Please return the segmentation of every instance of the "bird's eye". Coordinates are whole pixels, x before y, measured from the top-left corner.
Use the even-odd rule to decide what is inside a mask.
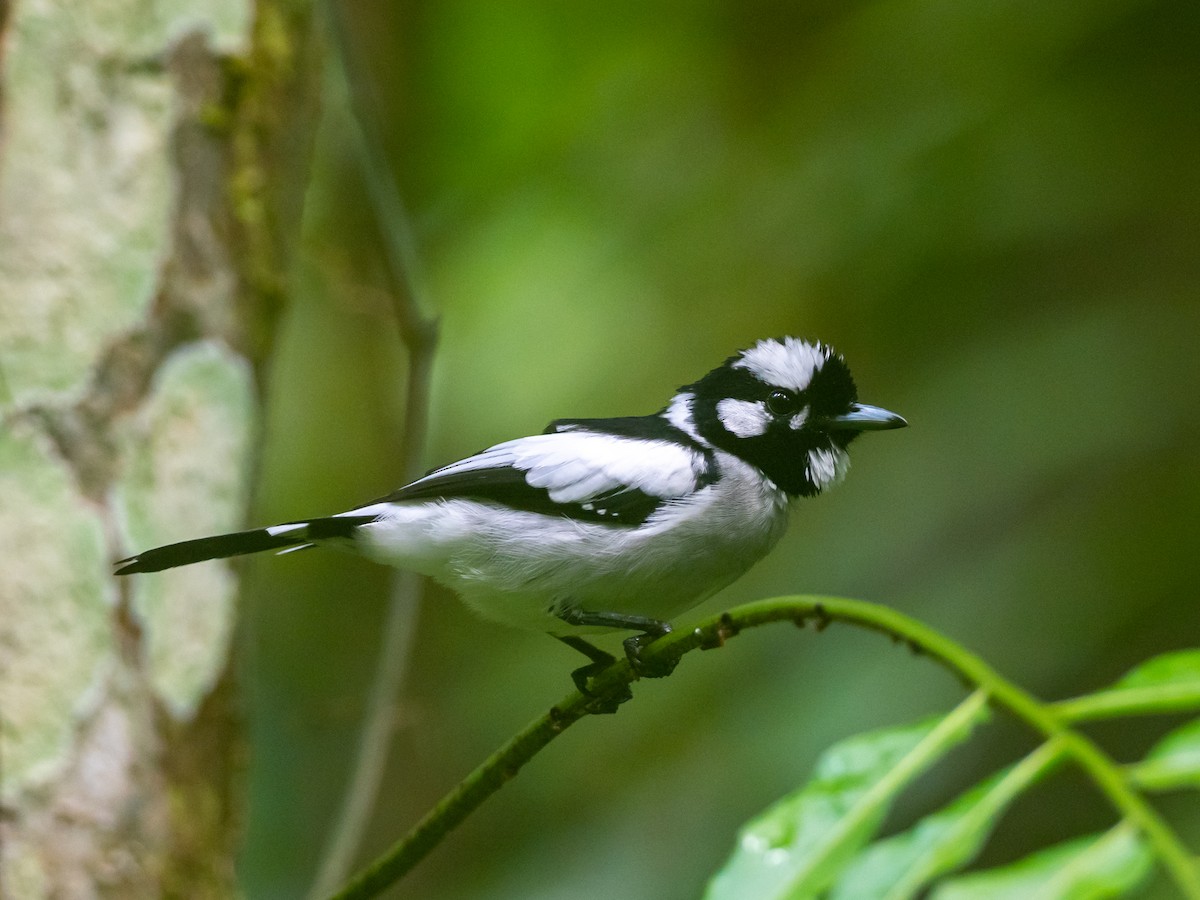
[[[776,389],[771,392],[766,401],[768,410],[775,416],[788,416],[793,414],[800,408],[797,396],[792,392],[780,389]]]

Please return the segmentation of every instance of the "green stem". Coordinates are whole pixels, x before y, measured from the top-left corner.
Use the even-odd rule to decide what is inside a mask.
[[[867,602],[827,597],[793,596],[750,603],[705,621],[689,630],[679,629],[647,646],[642,655],[646,665],[663,662],[698,648],[715,649],[744,629],[781,621],[821,628],[835,620],[883,633],[907,644],[912,650],[936,660],[1057,745],[1085,771],[1114,807],[1145,835],[1157,857],[1185,897],[1200,900],[1200,873],[1177,836],[1128,782],[1121,769],[1089,739],[1073,731],[1047,706],[997,673],[980,658],[938,632],[894,610]],[[413,830],[336,895],[337,900],[362,900],[376,895],[416,865],[451,830],[564,729],[588,713],[589,700],[574,692],[560,705],[525,728],[445,797]],[[636,678],[627,661],[620,661],[601,674],[592,685],[598,702],[617,696]]]
[[[1048,708],[1062,721],[1071,723],[1136,715],[1157,715],[1200,710],[1200,685],[1186,683],[1182,684],[1162,684],[1151,687],[1129,688],[1115,688],[1050,704]]]
[[[498,750],[439,802],[408,834],[333,896],[341,900],[363,900],[377,895],[407,873],[488,797],[516,775],[519,769],[561,732],[587,714],[587,701],[576,692],[563,706],[555,708],[529,725]]]

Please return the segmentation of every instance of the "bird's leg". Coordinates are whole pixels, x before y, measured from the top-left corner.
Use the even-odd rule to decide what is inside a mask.
[[[559,618],[571,625],[636,630],[642,633],[627,638],[623,643],[626,655],[635,672],[642,677],[664,677],[671,674],[678,662],[678,657],[658,660],[652,665],[642,661],[641,654],[644,647],[673,630],[670,623],[649,617],[607,612],[592,612],[575,608],[567,608],[558,613]]]
[[[591,664],[575,669],[571,674],[572,680],[578,690],[586,696],[593,696],[587,685],[588,681],[610,666],[615,662],[615,657],[579,637],[571,636],[558,636],[559,640],[568,646],[585,655],[591,660]]]
[[[571,674],[572,681],[581,694],[594,700],[587,706],[591,713],[608,714],[615,713],[620,704],[632,698],[632,692],[627,684],[611,698],[601,698],[588,687],[588,681],[606,669],[615,662],[615,657],[579,637],[571,636],[557,636],[560,641],[588,657],[592,662],[588,665],[577,668]]]

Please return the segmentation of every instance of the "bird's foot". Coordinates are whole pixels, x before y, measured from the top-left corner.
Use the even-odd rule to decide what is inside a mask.
[[[624,684],[618,689],[597,693],[591,689],[589,682],[607,669],[617,661],[615,657],[580,638],[572,636],[560,636],[558,640],[589,657],[591,663],[573,670],[570,676],[577,690],[590,701],[586,707],[588,712],[594,714],[614,714],[621,704],[632,698],[632,692],[628,684]]]
[[[635,630],[642,633],[627,638],[623,643],[627,659],[638,677],[654,678],[665,677],[674,670],[679,660],[679,656],[670,656],[648,661],[643,658],[643,650],[656,640],[672,631],[671,623],[648,617],[618,613],[592,612],[574,608],[568,608],[559,613],[559,618],[572,625]],[[602,652],[577,638],[562,639],[585,653],[597,664],[597,657],[571,642],[583,643],[597,654]],[[608,654],[603,654],[611,661],[612,657]]]

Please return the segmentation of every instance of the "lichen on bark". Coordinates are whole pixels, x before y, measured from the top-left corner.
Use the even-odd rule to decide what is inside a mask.
[[[213,341],[179,347],[157,370],[151,391],[136,415],[123,422],[120,444],[125,465],[115,487],[115,508],[123,542],[131,553],[151,545],[237,529],[248,500],[250,458],[256,414],[251,370],[244,360]],[[187,720],[220,675],[230,652],[237,584],[226,562],[216,562],[134,578],[128,586],[133,614],[140,626],[146,671],[155,692],[176,718]]]

